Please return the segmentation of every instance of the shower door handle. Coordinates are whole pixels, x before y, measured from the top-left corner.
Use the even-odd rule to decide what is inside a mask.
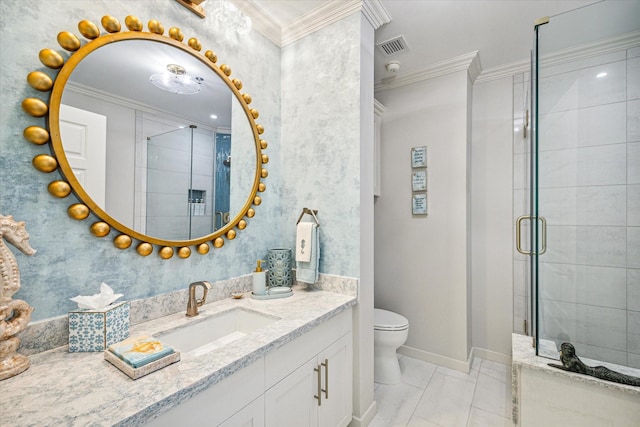
[[[524,255],[530,255],[532,251],[527,251],[522,249],[521,242],[521,230],[522,222],[527,219],[530,220],[532,216],[528,215],[524,215],[519,217],[518,217],[516,221],[516,248],[518,252]]]
[[[540,252],[539,250],[538,255],[541,255],[545,253],[547,249],[547,223],[545,218],[541,216],[538,216],[538,218],[541,222],[541,230],[542,238]]]
[[[521,228],[523,220],[530,220],[536,217],[529,215],[524,215],[517,218],[516,225],[516,248],[519,253],[526,255],[531,255],[532,251],[523,249],[521,243]],[[546,220],[543,216],[538,216],[537,219],[541,221],[541,238],[542,238],[540,251],[536,255],[541,255],[545,253],[547,248],[547,225]]]

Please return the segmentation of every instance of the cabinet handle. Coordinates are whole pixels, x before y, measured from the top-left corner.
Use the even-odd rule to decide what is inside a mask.
[[[319,364],[314,370],[317,374],[317,387],[318,390],[316,395],[313,396],[318,400],[318,406],[321,406],[321,394],[322,390],[321,385],[321,368]]]
[[[320,365],[325,367],[325,389],[321,390],[325,392],[325,399],[328,399],[328,392],[329,376],[328,369],[329,371],[329,366],[328,359],[325,359],[325,362]]]

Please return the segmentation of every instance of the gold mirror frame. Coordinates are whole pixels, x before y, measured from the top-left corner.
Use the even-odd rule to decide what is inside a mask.
[[[58,198],[65,198],[73,191],[81,202],[70,205],[67,211],[70,217],[76,220],[84,220],[92,213],[101,220],[90,225],[90,232],[97,237],[105,237],[114,229],[120,233],[113,240],[113,245],[120,249],[128,249],[137,239],[136,252],[143,257],[153,253],[154,245],[159,246],[158,253],[162,259],[169,259],[177,252],[178,258],[189,258],[192,245],[200,255],[208,254],[211,245],[215,248],[222,248],[226,240],[233,240],[237,234],[236,229],[243,230],[247,225],[247,218],[252,218],[255,214],[254,206],[260,205],[263,199],[256,193],[265,191],[266,187],[262,181],[269,173],[264,167],[269,160],[267,155],[262,152],[269,144],[259,136],[264,132],[263,126],[256,123],[259,113],[248,105],[253,101],[250,95],[239,92],[243,85],[239,79],[230,79],[231,69],[227,64],[217,65],[217,55],[210,49],[201,54],[202,46],[196,38],[189,38],[185,46],[183,32],[177,27],[171,27],[165,37],[163,25],[156,20],[150,20],[147,26],[150,32],[144,32],[142,23],[136,16],[125,17],[125,24],[129,31],[121,31],[121,26],[117,19],[111,16],[103,16],[100,22],[106,33],[102,34],[97,25],[86,19],[78,23],[78,30],[88,41],[83,44],[77,36],[67,31],[60,32],[57,37],[58,44],[71,54],[66,60],[58,51],[51,49],[40,50],[39,59],[44,65],[58,73],[53,79],[41,71],[33,71],[26,77],[30,87],[42,92],[51,92],[49,103],[37,98],[30,97],[23,100],[22,107],[25,112],[34,117],[48,117],[48,129],[38,126],[28,126],[24,131],[25,140],[37,145],[49,144],[54,155],[40,154],[33,158],[32,164],[39,172],[50,173],[59,169],[65,180],[53,180],[48,186],[49,193]],[[256,150],[256,166],[252,189],[242,209],[228,224],[213,233],[196,239],[178,241],[158,239],[135,231],[114,219],[91,199],[75,176],[67,160],[60,135],[59,112],[64,87],[74,69],[88,54],[109,43],[134,39],[161,42],[178,48],[197,58],[215,72],[226,84],[234,94],[242,106],[252,129]]]

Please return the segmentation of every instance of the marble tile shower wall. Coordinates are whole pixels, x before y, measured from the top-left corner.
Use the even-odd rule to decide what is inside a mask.
[[[541,337],[562,337],[575,343],[579,354],[591,358],[640,368],[640,46],[547,68],[541,73],[539,106],[540,110],[539,153],[539,213],[547,219],[548,251],[540,257],[539,269],[542,329]],[[515,130],[514,140],[514,217],[524,214],[528,198],[528,152],[520,131]],[[522,321],[527,316],[528,298],[528,259],[516,252],[514,259],[514,332],[522,333]],[[521,119],[529,82],[529,75],[514,78],[514,129],[521,128]]]

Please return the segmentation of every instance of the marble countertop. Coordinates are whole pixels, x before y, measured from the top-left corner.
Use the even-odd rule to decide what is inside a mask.
[[[130,335],[159,334],[167,329],[198,321],[234,307],[242,307],[279,317],[275,323],[203,355],[197,356],[182,352],[180,361],[136,380],[131,379],[104,359],[103,353],[68,353],[67,345],[31,356],[31,367],[21,374],[0,382],[0,406],[3,427],[34,426],[76,426],[137,425],[178,404],[255,361],[271,351],[287,343],[356,303],[356,297],[330,292],[295,288],[292,297],[268,300],[254,300],[248,295],[241,299],[226,299],[202,306],[198,317],[188,318],[182,312],[136,325],[131,328]]]

